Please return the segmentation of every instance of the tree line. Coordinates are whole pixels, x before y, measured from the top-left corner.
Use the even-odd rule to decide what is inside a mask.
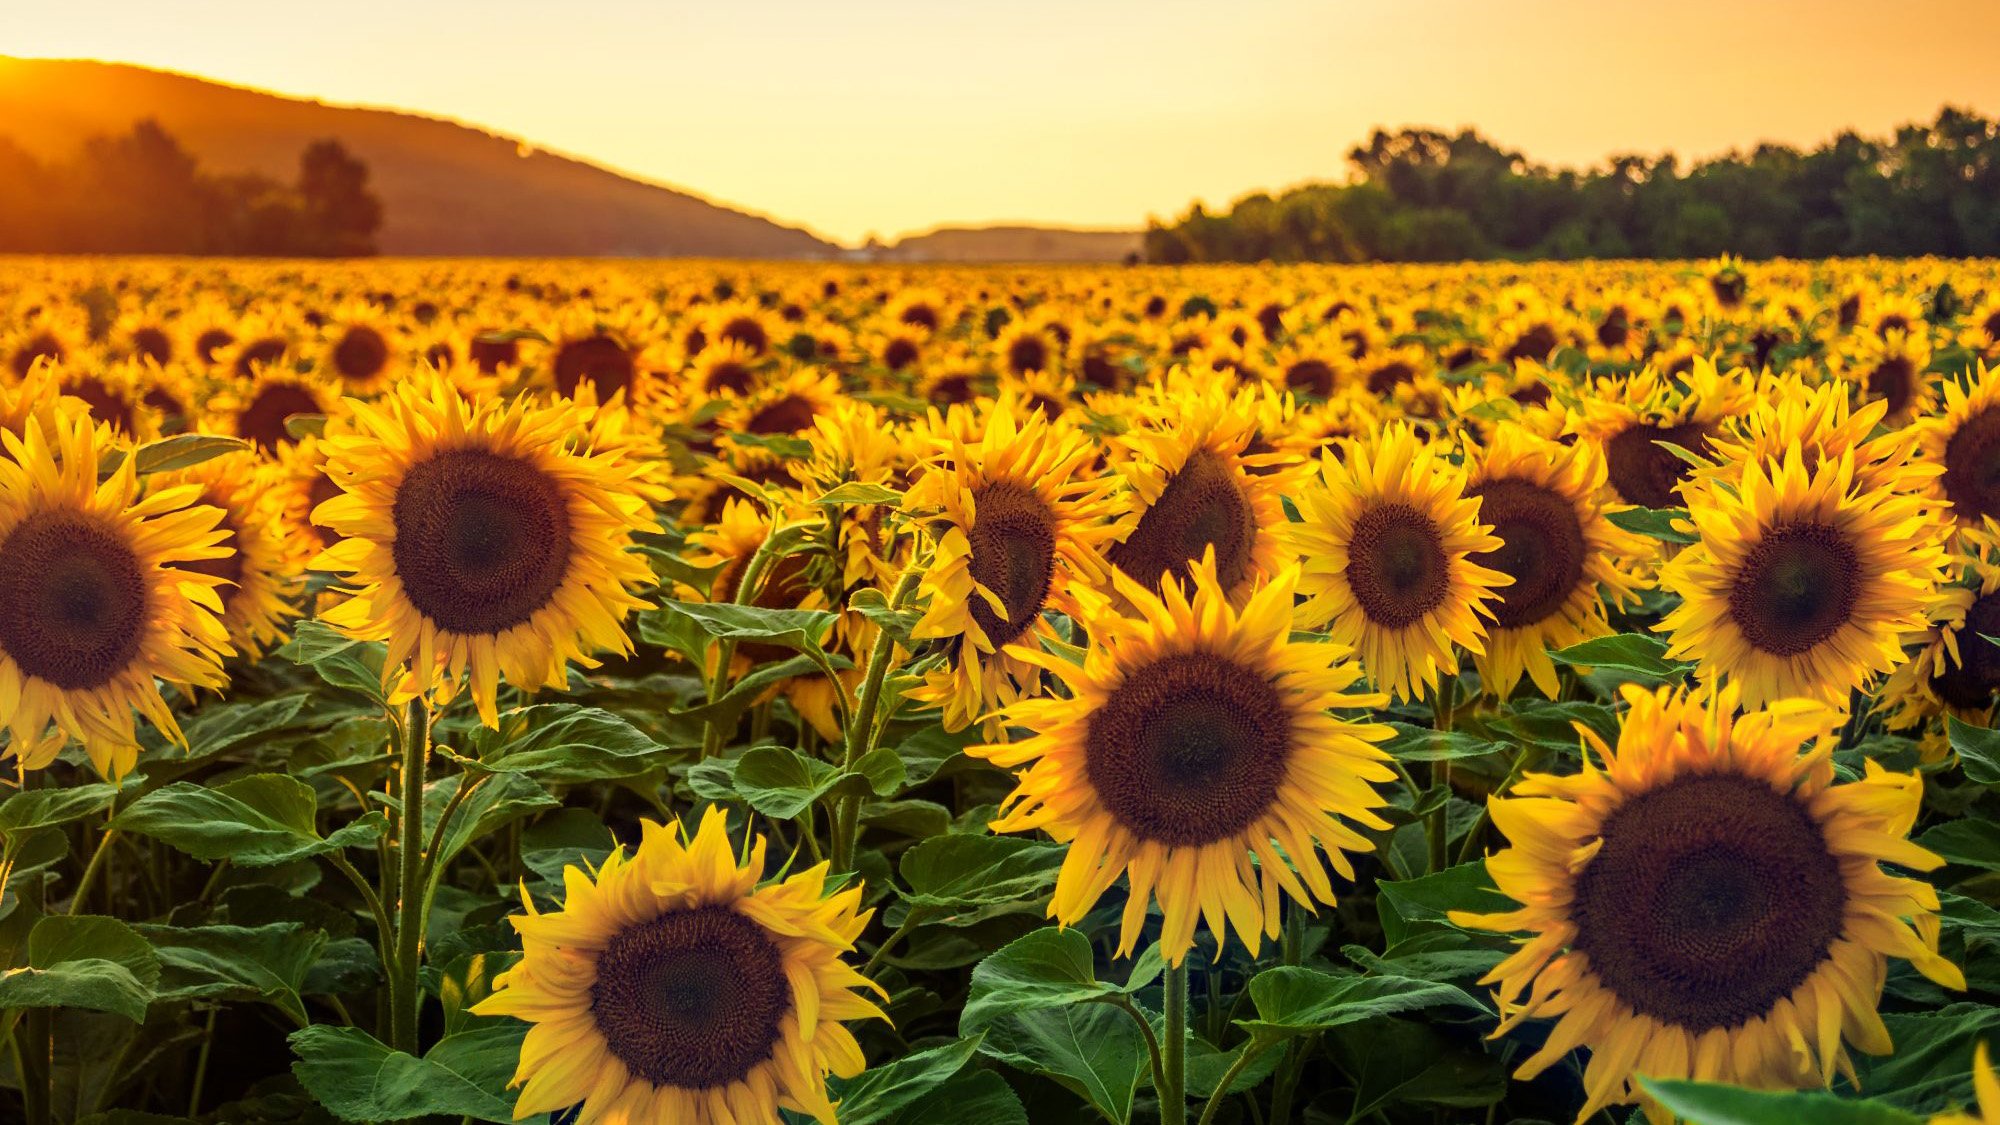
[[[1276,195],[1253,193],[1214,215],[1198,204],[1171,225],[1152,221],[1144,239],[1145,257],[1154,262],[1257,261],[1448,261],[1499,258],[1697,258],[1732,253],[1748,258],[1878,255],[2000,256],[2000,123],[1963,109],[1944,108],[1931,124],[1906,124],[1885,140],[1844,132],[1810,151],[1773,143],[1684,166],[1672,155],[1621,155],[1590,171],[1545,167],[1468,129],[1453,134],[1424,128],[1378,131],[1346,155],[1351,175],[1345,184],[1308,184]]]
[[[44,161],[0,135],[0,252],[201,254],[320,257],[372,255],[383,214],[380,199],[368,189],[369,168],[335,140],[315,141],[302,152],[296,179],[288,184],[257,173],[212,174],[155,120],[144,120],[123,135],[92,137],[67,161]]]

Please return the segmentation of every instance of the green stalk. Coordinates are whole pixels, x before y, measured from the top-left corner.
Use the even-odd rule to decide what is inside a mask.
[[[1162,1045],[1162,1088],[1158,1091],[1162,1125],[1187,1125],[1187,1108],[1185,1094],[1185,1054],[1187,1031],[1188,980],[1186,964],[1184,959],[1179,965],[1172,965],[1167,968],[1164,979],[1164,1033]]]
[[[854,709],[849,713],[842,764],[843,771],[851,771],[857,762],[874,750],[876,741],[875,720],[884,684],[894,656],[895,640],[887,629],[879,629],[870,653],[860,694]],[[832,864],[836,873],[851,870],[858,829],[860,795],[851,795],[840,799],[835,808]],[[891,611],[903,609],[917,589],[922,571],[914,562],[900,576],[890,600]]]
[[[401,1004],[394,1030],[393,1047],[413,1055],[419,1054],[418,1032],[421,995],[419,972],[423,936],[425,897],[422,884],[423,852],[423,806],[427,763],[430,747],[428,701],[420,695],[409,704],[401,767],[403,809],[399,829],[400,888],[397,924],[397,945],[392,971],[398,975]]]

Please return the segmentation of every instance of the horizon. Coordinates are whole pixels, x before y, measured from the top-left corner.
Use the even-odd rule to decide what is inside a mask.
[[[1491,13],[1469,0],[1433,0],[1418,6],[1445,25],[1438,34],[1390,42],[1386,5],[1265,0],[1281,16],[1218,29],[1177,24],[1178,0],[1152,21],[1122,21],[1139,9],[1134,0],[1113,0],[1084,8],[1083,35],[1122,28],[1127,56],[1091,79],[1050,74],[1072,42],[1024,71],[1056,86],[1014,88],[1018,73],[993,66],[1020,37],[1020,19],[955,42],[967,66],[956,72],[922,49],[939,27],[906,28],[907,78],[852,66],[830,79],[821,68],[737,60],[769,89],[696,100],[679,116],[647,112],[645,93],[730,88],[709,71],[745,34],[765,30],[770,51],[794,54],[829,15],[783,0],[765,6],[799,17],[784,36],[713,11],[643,9],[624,0],[596,5],[530,48],[567,83],[559,94],[520,80],[533,66],[494,65],[522,52],[503,18],[484,26],[433,26],[442,6],[396,15],[411,28],[367,55],[339,50],[386,0],[367,0],[326,37],[297,37],[241,0],[212,0],[174,18],[114,0],[88,0],[17,17],[6,47],[13,57],[125,64],[304,100],[445,119],[789,225],[843,246],[896,241],[943,229],[1018,226],[1084,231],[1136,231],[1200,204],[1214,211],[1251,194],[1346,178],[1346,152],[1377,128],[1471,129],[1541,165],[1589,169],[1620,153],[1672,154],[1689,163],[1770,142],[1808,148],[1847,130],[1877,137],[1951,106],[2000,115],[2000,68],[1975,64],[2000,43],[2000,5],[1934,0],[1908,5],[1887,28],[1851,16],[1872,10],[1854,0],[1814,5],[1803,28],[1785,18],[1805,7],[1779,4],[1744,12],[1717,0],[1698,0],[1670,26],[1653,26],[1636,6],[1596,7],[1590,24],[1557,19],[1572,0],[1538,0],[1510,13]],[[649,77],[617,63],[646,42],[643,28],[696,31],[670,44],[714,43]],[[810,47],[854,43],[886,16],[923,14],[905,0],[867,0]],[[1787,42],[1790,48],[1747,67],[1729,51],[1696,54],[1680,49],[1697,38],[1714,43],[1720,25],[1738,41]],[[1535,82],[1505,58],[1511,28],[1513,48],[1562,56],[1566,77]],[[1160,67],[1148,49],[1181,48],[1196,29],[1209,33],[1207,69]],[[1426,56],[1422,82],[1390,90],[1378,80],[1401,71],[1409,47]],[[1357,50],[1316,69],[1310,50],[1341,38]],[[1669,59],[1679,79],[1631,83],[1624,75],[1650,72]],[[428,57],[430,66],[385,65],[382,58]],[[1146,78],[1138,90],[1119,88],[1118,76]],[[906,113],[887,123],[877,119],[886,104]],[[944,12],[934,20],[963,25],[965,13]],[[611,59],[579,72],[592,50]],[[601,35],[623,19],[633,31]],[[811,97],[790,88],[820,82]]]

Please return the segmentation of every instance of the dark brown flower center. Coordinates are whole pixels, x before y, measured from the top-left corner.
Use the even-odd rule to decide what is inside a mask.
[[[1366,383],[1369,392],[1378,396],[1389,394],[1399,386],[1412,381],[1417,373],[1410,364],[1400,361],[1391,361],[1376,368],[1369,373]]]
[[[501,366],[518,362],[518,339],[495,334],[483,333],[474,337],[469,348],[469,357],[482,373],[492,374],[498,371]]]
[[[1503,353],[1503,359],[1509,362],[1520,359],[1545,360],[1557,347],[1558,339],[1554,329],[1547,324],[1537,323],[1522,333]]]
[[[2000,516],[2000,407],[1989,406],[1967,417],[1946,443],[1942,487],[1958,518],[1964,522],[1977,524],[1985,516]]]
[[[1433,520],[1406,503],[1379,504],[1362,513],[1355,521],[1346,576],[1358,606],[1373,624],[1397,630],[1414,624],[1443,605],[1449,591],[1450,563]]]
[[[164,364],[172,358],[173,346],[170,337],[160,328],[149,326],[143,326],[133,332],[131,339],[133,355]]]
[[[1186,584],[1193,567],[1211,546],[1215,550],[1217,583],[1226,591],[1233,589],[1247,578],[1258,528],[1243,482],[1220,455],[1202,448],[1190,455],[1124,541],[1111,548],[1109,560],[1133,579],[1157,591],[1167,579]]]
[[[37,359],[61,360],[64,356],[64,349],[51,333],[38,333],[16,349],[11,359],[11,365],[16,377],[24,377]]]
[[[884,349],[882,358],[884,366],[898,372],[917,359],[919,352],[917,345],[907,338],[899,336],[889,341]]]
[[[1666,443],[1700,453],[1708,448],[1706,429],[1699,423],[1688,422],[1672,426],[1657,426],[1638,422],[1613,436],[1605,445],[1609,481],[1624,502],[1655,509],[1676,507],[1681,504],[1674,488],[1687,477],[1693,467],[1660,443]]]
[[[770,345],[769,336],[762,323],[755,318],[746,316],[732,319],[719,331],[718,336],[720,340],[737,342],[750,350],[753,355],[762,355]]]
[[[1729,614],[1748,643],[1764,652],[1788,657],[1806,652],[1832,637],[1849,619],[1861,591],[1862,577],[1856,548],[1838,528],[1818,523],[1793,523],[1770,530],[1745,557],[1729,593]]]
[[[1588,547],[1573,503],[1546,487],[1522,479],[1502,478],[1475,487],[1470,493],[1481,498],[1481,522],[1491,525],[1503,544],[1498,550],[1473,555],[1475,562],[1513,577],[1513,584],[1498,589],[1499,603],[1494,607],[1497,624],[1502,628],[1521,628],[1539,623],[1559,611],[1582,582]]]
[[[1809,977],[1842,930],[1846,893],[1839,862],[1829,851],[1823,832],[1799,802],[1759,779],[1730,774],[1691,774],[1629,799],[1603,822],[1601,849],[1577,877],[1571,913],[1578,931],[1574,944],[1606,987],[1636,1012],[1693,1032],[1735,1027],[1765,1014]]]
[[[91,516],[69,511],[44,511],[27,516],[0,543],[0,645],[24,673],[70,691],[97,688],[111,681],[138,656],[146,625],[149,597],[141,561],[117,529]]]
[[[750,392],[753,380],[751,371],[744,365],[732,360],[722,360],[709,368],[704,378],[703,388],[706,393],[717,394],[725,391],[744,396]]]
[[[2000,691],[2000,645],[1985,638],[2000,637],[2000,592],[1981,595],[1968,610],[1964,624],[1957,632],[1958,663],[1951,663],[1947,658],[1941,670],[1931,681],[1933,689],[1945,703],[1963,710],[1981,710],[1993,704],[1996,691]]]
[[[235,342],[233,335],[223,329],[213,328],[200,333],[194,344],[194,349],[201,362],[205,364],[212,364],[216,361],[215,352]]]
[[[1290,718],[1285,699],[1267,675],[1206,651],[1170,655],[1133,670],[1087,720],[1086,769],[1093,792],[1123,827],[1142,839],[1177,846],[1198,846],[1226,839],[1249,828],[1274,805],[1292,751]]]
[[[746,424],[746,430],[753,434],[766,435],[777,434],[781,435],[801,433],[811,428],[817,411],[812,401],[800,395],[789,394],[765,405],[753,414]]]
[[[1867,378],[1867,392],[1870,399],[1886,400],[1888,417],[1900,416],[1909,406],[1917,389],[1917,373],[1913,364],[1907,357],[1895,356],[1883,361],[1872,369]]]
[[[357,381],[369,379],[381,373],[388,364],[389,350],[387,342],[378,331],[365,325],[357,325],[347,329],[333,351],[332,360],[334,368],[343,378]]]
[[[1323,360],[1308,358],[1292,363],[1284,373],[1287,388],[1293,391],[1323,399],[1331,396],[1335,386],[1335,375],[1332,367]]]
[[[110,426],[121,434],[130,435],[135,432],[133,405],[131,401],[113,390],[97,378],[88,375],[63,382],[62,393],[78,398],[88,404],[91,417]]]
[[[282,446],[295,443],[297,439],[287,429],[286,420],[295,415],[319,413],[320,403],[302,386],[286,382],[272,382],[264,385],[238,415],[237,428],[240,436],[252,442],[266,453],[273,453]]]
[[[592,383],[600,401],[608,400],[612,395],[631,386],[635,373],[634,357],[619,343],[607,335],[599,334],[563,343],[554,359],[554,378],[558,394],[572,398],[581,384],[587,380]]]
[[[599,955],[591,993],[593,1021],[613,1054],[636,1076],[658,1085],[697,1090],[728,1086],[771,1059],[780,1036],[780,1023],[794,1005],[779,949],[758,923],[726,906],[677,910],[618,933]]]
[[[266,337],[254,341],[244,347],[235,361],[235,372],[239,377],[248,378],[254,376],[259,369],[275,363],[283,357],[288,347],[286,340],[275,337]]]
[[[1048,598],[1054,573],[1056,540],[1055,515],[1033,489],[1010,482],[990,484],[974,494],[974,520],[968,534],[971,549],[969,568],[974,579],[1000,598],[1007,611],[1003,622],[984,598],[975,594],[969,602],[969,613],[996,649],[1021,637],[1040,613]]]
[[[1023,335],[1012,342],[1008,349],[1007,360],[1010,370],[1018,374],[1043,371],[1048,361],[1048,345],[1039,335]]]
[[[409,468],[392,507],[396,534],[393,553],[397,574],[412,604],[440,627],[458,634],[494,634],[523,623],[551,600],[566,574],[572,545],[570,520],[564,491],[556,481],[527,461],[480,450],[454,450],[438,454]]]

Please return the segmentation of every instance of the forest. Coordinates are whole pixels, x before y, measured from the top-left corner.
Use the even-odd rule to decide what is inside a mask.
[[[1347,154],[1348,179],[1241,197],[1226,213],[1211,213],[1198,203],[1172,224],[1152,223],[1145,237],[1145,257],[1159,263],[1274,261],[1447,261],[1492,259],[1699,258],[1729,253],[1752,259],[1874,255],[1976,257],[2000,255],[2000,125],[1976,112],[1945,107],[1930,124],[1907,124],[1884,140],[1846,131],[1811,151],[1771,143],[1686,165],[1672,154],[1615,156],[1600,168],[1582,171],[1544,166],[1469,129],[1452,133],[1426,128],[1379,130]]]

